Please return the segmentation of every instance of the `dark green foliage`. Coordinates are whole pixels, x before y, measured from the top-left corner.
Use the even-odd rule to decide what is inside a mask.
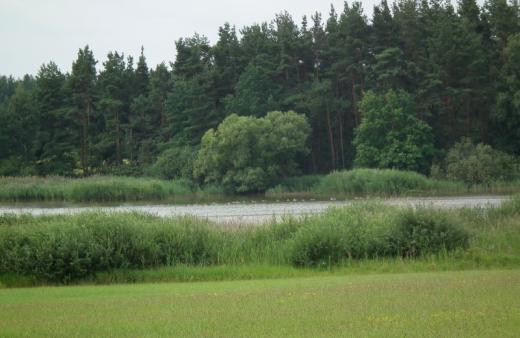
[[[275,103],[279,95],[279,90],[262,70],[260,66],[251,63],[247,66],[237,82],[234,95],[226,97],[224,101],[225,105],[225,109],[228,114],[249,115],[260,117],[265,116],[267,112],[275,108]]]
[[[496,181],[510,181],[520,176],[518,159],[499,151],[495,150],[491,146],[480,143],[476,145],[471,142],[471,140],[464,138],[450,149],[444,161],[445,174],[448,179],[464,181],[467,185],[484,184],[490,184]]]
[[[392,235],[392,245],[399,255],[407,257],[415,257],[426,254],[439,252],[443,250],[450,251],[459,248],[464,248],[468,247],[469,241],[469,233],[457,222],[461,221],[441,211],[430,209],[409,209],[399,213],[395,221],[395,229]]]
[[[380,168],[389,168],[403,170],[425,171],[430,165],[430,160],[433,154],[433,142],[431,128],[424,122],[418,119],[413,99],[410,95],[403,91],[398,92],[390,91],[383,95],[377,95],[372,92],[367,93],[360,105],[363,116],[361,124],[357,129],[355,138],[353,143],[356,148],[356,165],[363,167]]]
[[[207,38],[198,34],[176,40],[176,60],[151,67],[147,64],[144,49],[136,60],[115,51],[110,52],[99,70],[92,50],[87,46],[79,50],[70,73],[61,72],[53,62],[43,64],[35,79],[28,75],[20,79],[0,75],[0,175],[50,175],[87,176],[92,174],[139,175],[146,173],[162,151],[172,144],[178,147],[198,147],[205,132],[217,126],[229,115],[264,117],[268,111],[297,111],[307,117],[311,130],[308,145],[310,151],[296,158],[297,169],[306,174],[325,174],[332,171],[351,168],[353,164],[378,168],[393,168],[426,172],[433,157],[439,158],[463,136],[511,154],[520,155],[519,80],[520,31],[519,8],[517,1],[489,0],[482,4],[474,0],[458,0],[456,8],[450,1],[426,1],[396,0],[393,4],[384,0],[375,6],[372,17],[365,16],[361,2],[346,3],[339,11],[332,7],[327,18],[318,12],[300,21],[286,12],[278,13],[273,20],[244,27],[238,32],[229,22],[219,28],[218,40],[213,46]],[[374,118],[382,123],[363,122]]]
[[[496,118],[495,122],[499,130],[498,136],[499,144],[505,149],[520,156],[520,62],[520,34],[512,36],[509,40],[507,47],[504,52],[504,56],[506,60],[502,70],[502,79],[500,91],[497,98]]]
[[[154,176],[165,179],[183,178],[190,179],[193,177],[193,168],[198,149],[194,147],[184,146],[186,147],[172,147],[167,149],[162,153],[159,156],[155,164],[150,168],[150,173]]]

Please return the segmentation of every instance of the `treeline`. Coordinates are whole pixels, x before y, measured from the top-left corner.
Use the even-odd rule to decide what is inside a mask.
[[[16,79],[0,76],[0,175],[73,175],[108,174],[140,175],[152,173],[154,165],[165,151],[184,154],[197,151],[203,134],[232,114],[262,117],[270,111],[295,111],[306,116],[311,126],[308,154],[298,159],[300,170],[306,173],[317,173],[351,167],[356,156],[353,141],[362,117],[360,102],[368,91],[382,96],[391,91],[405,92],[414,102],[415,116],[432,129],[434,152],[427,160],[431,162],[442,159],[447,149],[463,137],[488,144],[511,154],[520,155],[520,11],[517,1],[489,0],[480,8],[474,0],[460,0],[455,8],[447,1],[423,1],[399,0],[391,4],[383,1],[375,7],[370,20],[363,12],[361,2],[348,3],[339,11],[332,7],[326,18],[320,12],[304,18],[299,25],[289,13],[281,13],[271,22],[244,27],[238,32],[230,23],[220,27],[218,41],[213,45],[199,34],[176,41],[176,59],[168,65],[163,63],[150,70],[143,50],[137,60],[114,51],[107,55],[99,73],[96,69],[97,60],[88,46],[79,51],[70,73],[64,73],[52,62],[42,65],[37,75]]]

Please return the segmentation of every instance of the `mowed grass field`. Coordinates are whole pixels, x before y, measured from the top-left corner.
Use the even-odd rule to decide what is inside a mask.
[[[0,337],[38,337],[42,336],[63,337],[115,336],[120,337],[172,336],[187,337],[254,337],[258,336],[281,337],[385,336],[446,337],[451,336],[520,337],[520,270],[490,270],[480,271],[330,276],[322,277],[245,281],[145,284],[102,286],[51,287],[22,289],[0,289]]]

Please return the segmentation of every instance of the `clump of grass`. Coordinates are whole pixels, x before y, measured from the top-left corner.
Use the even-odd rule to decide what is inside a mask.
[[[340,263],[345,260],[357,259],[367,259],[383,257],[418,257],[423,255],[445,251],[451,251],[468,246],[469,234],[452,214],[437,210],[423,209],[401,209],[375,204],[359,204],[346,209],[331,209],[323,215],[310,217],[295,235],[291,245],[291,263],[300,266],[315,266],[335,264]]]
[[[0,200],[9,201],[64,201],[87,202],[128,201],[147,200],[158,200],[170,198],[180,195],[194,194],[194,188],[191,182],[184,180],[174,180],[170,181],[147,178],[119,177],[105,176],[94,176],[89,178],[73,179],[58,177],[50,177],[46,178],[36,177],[0,177]]]
[[[490,193],[509,194],[520,191],[520,181],[503,182],[498,181],[487,184],[473,185],[469,186],[461,181],[452,181],[427,177],[416,172],[387,169],[354,169],[348,170],[336,171],[324,176],[304,176],[287,179],[265,193],[267,197],[282,198],[295,196],[320,197],[389,196],[412,195],[442,195]]]
[[[514,196],[510,199],[504,202],[503,203],[500,208],[495,209],[491,210],[491,217],[512,217],[520,215],[520,194]]]
[[[348,171],[336,171],[324,177],[321,182],[315,189],[316,192],[323,193],[331,193],[341,195],[398,195],[416,192],[445,191],[451,190],[464,189],[464,185],[462,183],[430,179],[425,176],[415,172],[386,169],[357,169]]]
[[[399,211],[392,229],[391,241],[396,250],[397,254],[408,257],[415,257],[428,254],[467,248],[470,240],[469,232],[461,226],[461,220],[456,217],[453,213],[432,209],[419,208],[421,209],[408,209]]]
[[[279,184],[272,188],[267,190],[266,193],[267,196],[273,195],[274,196],[280,193],[294,193],[311,192],[316,186],[320,184],[324,176],[325,175],[304,175],[306,176],[293,177],[285,179]]]

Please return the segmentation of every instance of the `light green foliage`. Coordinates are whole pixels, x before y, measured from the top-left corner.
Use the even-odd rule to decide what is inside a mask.
[[[444,212],[424,209],[407,209],[401,210],[376,204],[365,205],[361,204],[349,208],[339,209],[331,209],[323,216],[312,217],[304,221],[302,227],[295,235],[292,243],[291,260],[294,265],[328,265],[350,259],[372,258],[393,256],[414,257],[431,253],[437,253],[443,250],[449,251],[467,247],[469,239],[469,233],[458,224],[459,220]]]
[[[272,185],[283,176],[288,176],[295,173],[297,168],[295,160],[297,155],[307,153],[306,141],[311,129],[304,117],[293,112],[269,112],[265,118],[243,117],[232,115],[225,119],[216,130],[211,129],[204,135],[199,153],[195,162],[194,174],[206,183],[214,183],[221,184],[230,191],[242,193],[246,192],[263,191]]]
[[[517,160],[513,157],[502,152],[495,150],[490,146],[481,143],[474,145],[470,139],[464,138],[450,149],[446,157],[444,164],[447,178],[454,180],[464,181],[467,185],[482,184],[490,184],[495,181],[508,181],[518,177],[519,173]]]
[[[356,157],[355,162],[357,166],[376,168],[387,168],[422,171],[429,167],[429,162],[433,153],[432,129],[426,123],[418,119],[413,99],[410,95],[403,91],[396,92],[390,91],[383,95],[378,95],[372,92],[367,93],[359,106],[362,113],[362,121],[356,132],[355,138],[353,143],[356,148]]]

